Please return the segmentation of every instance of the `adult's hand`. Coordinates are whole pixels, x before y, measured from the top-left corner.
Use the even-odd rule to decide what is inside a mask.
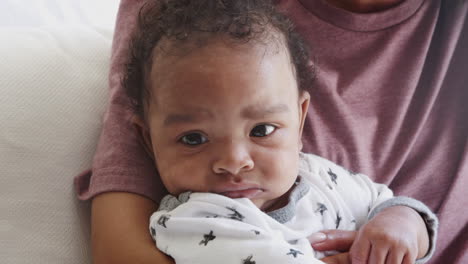
[[[314,234],[309,237],[312,246],[315,250],[322,251],[327,251],[332,250],[342,252],[338,254],[320,259],[324,262],[328,264],[350,264],[349,251],[356,237],[357,231],[333,230],[325,230]]]

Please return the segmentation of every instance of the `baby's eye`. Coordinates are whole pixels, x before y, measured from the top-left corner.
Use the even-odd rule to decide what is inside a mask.
[[[264,137],[269,135],[276,130],[276,127],[273,125],[265,124],[261,124],[263,125],[258,125],[253,128],[250,133],[250,136],[257,137]]]
[[[208,141],[206,137],[199,133],[190,133],[180,138],[180,141],[184,144],[191,146],[195,146],[200,145],[207,142]]]

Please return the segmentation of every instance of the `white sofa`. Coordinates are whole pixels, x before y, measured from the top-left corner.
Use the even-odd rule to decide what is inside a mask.
[[[99,135],[107,100],[107,82],[113,25],[119,1],[103,1],[100,5],[109,5],[105,16],[96,11],[94,1],[51,1],[28,1],[36,10],[25,10],[24,1],[3,0],[0,4],[0,69],[0,264],[45,263],[52,264],[59,263],[76,264],[91,263],[89,240],[90,230],[89,215],[90,207],[88,202],[81,202],[77,200],[73,184],[73,177],[90,166]],[[59,10],[60,15],[52,15],[47,12]],[[87,2],[91,8],[84,8]],[[94,11],[94,21],[90,15]],[[73,15],[76,10],[79,14]]]

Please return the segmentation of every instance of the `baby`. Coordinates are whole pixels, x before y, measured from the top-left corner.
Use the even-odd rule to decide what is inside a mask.
[[[164,185],[170,194],[162,200],[158,211],[150,219],[150,232],[160,250],[173,257],[177,263],[322,263],[319,259],[332,252],[315,252],[307,239],[309,235],[324,229],[358,230],[363,228],[386,209],[395,206],[407,206],[419,213],[413,225],[414,234],[408,235],[417,246],[394,248],[360,235],[354,243],[367,244],[369,260],[374,263],[385,263],[386,258],[393,263],[411,263],[418,257],[420,262],[427,261],[434,250],[437,219],[426,206],[410,198],[394,196],[385,185],[373,183],[366,175],[352,173],[329,161],[313,155],[301,153],[301,136],[309,105],[313,76],[308,50],[292,28],[292,24],[266,1],[246,0],[167,0],[147,3],[140,12],[138,30],[132,40],[131,57],[124,80],[124,87],[132,99],[136,114],[133,121],[140,132],[143,144],[155,162]],[[383,233],[390,226],[380,226]],[[399,222],[392,222],[388,225],[399,226]]]

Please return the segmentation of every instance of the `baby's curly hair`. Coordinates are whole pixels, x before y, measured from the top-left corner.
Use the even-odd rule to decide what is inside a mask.
[[[198,45],[214,37],[225,36],[229,40],[240,45],[254,41],[260,42],[278,33],[284,37],[282,41],[288,50],[295,73],[298,86],[300,90],[311,86],[314,78],[314,71],[310,62],[309,51],[301,37],[294,31],[292,22],[282,14],[278,12],[270,0],[148,0],[140,10],[137,23],[137,27],[130,42],[129,59],[126,65],[122,84],[131,101],[133,109],[140,117],[144,117],[144,106],[151,95],[149,85],[147,85],[147,75],[151,70],[155,48],[163,39],[171,41],[171,49],[179,44],[184,44],[188,43]]]

